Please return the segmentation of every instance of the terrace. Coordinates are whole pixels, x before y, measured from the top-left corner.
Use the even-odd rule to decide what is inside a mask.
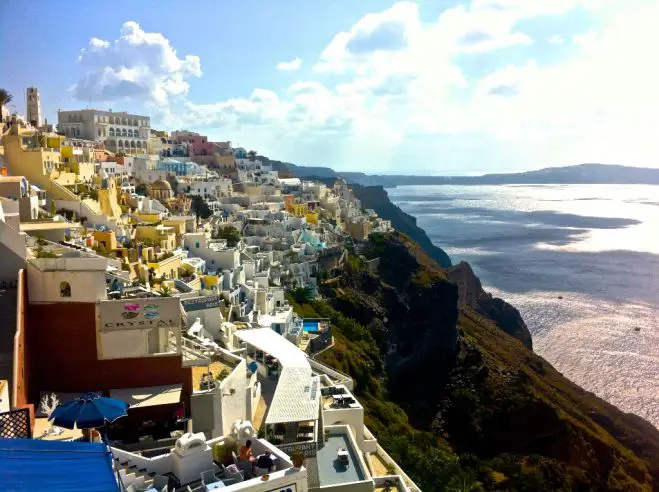
[[[319,447],[315,462],[318,474],[318,480],[320,487],[339,486],[353,486],[356,491],[360,483],[367,483],[374,484],[350,428],[344,425],[337,425],[325,427],[326,434],[323,447]]]

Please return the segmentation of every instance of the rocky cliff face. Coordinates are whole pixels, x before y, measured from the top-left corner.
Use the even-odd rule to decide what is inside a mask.
[[[385,447],[427,491],[451,488],[454,479],[474,485],[473,490],[652,490],[659,487],[659,431],[641,418],[626,414],[567,380],[548,363],[505,332],[524,340],[528,331],[514,308],[483,293],[480,283],[466,263],[447,273],[407,236],[397,233],[372,236],[365,256],[381,258],[376,275],[359,258],[351,256],[339,277],[320,287],[327,300],[314,303],[314,313],[331,316],[335,323],[336,348],[323,354],[322,361],[357,377],[356,393],[367,409],[367,422]],[[402,407],[408,421],[399,416]]]
[[[376,211],[380,217],[391,221],[394,228],[398,231],[409,236],[424,250],[427,255],[434,259],[443,267],[451,267],[451,260],[446,252],[433,244],[423,229],[417,226],[416,218],[404,212],[390,201],[389,197],[385,189],[380,186],[366,186],[352,185],[352,189],[356,196],[361,202],[363,207],[372,209]]]
[[[521,341],[526,347],[532,350],[532,337],[518,310],[513,306],[509,304],[502,299],[494,297],[483,289],[480,281],[466,261],[446,270],[450,280],[456,283],[458,287],[460,305],[472,307],[476,312],[485,316],[492,321],[505,332]]]

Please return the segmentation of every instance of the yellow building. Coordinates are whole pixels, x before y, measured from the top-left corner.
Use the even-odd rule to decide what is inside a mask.
[[[172,251],[177,248],[176,235],[173,227],[160,224],[156,225],[142,224],[138,224],[136,228],[136,240],[144,242],[150,245],[157,246],[167,251]]]
[[[116,236],[114,231],[103,231],[95,230],[92,234],[96,243],[106,251],[108,252],[117,249],[118,245],[117,246]]]
[[[179,270],[182,266],[181,257],[178,253],[172,256],[165,255],[164,258],[157,261],[151,261],[147,262],[147,267],[154,270],[154,275],[158,278],[166,277],[172,279],[179,279]]]
[[[155,224],[160,221],[161,217],[161,213],[136,213],[135,216],[138,222],[143,223]]]
[[[311,212],[306,214],[306,219],[307,223],[317,225],[318,223],[319,218],[318,214],[314,212]]]
[[[288,204],[287,209],[288,211],[296,216],[300,217],[304,217],[305,216],[309,213],[308,206],[306,203],[293,203],[289,205]]]
[[[11,133],[4,136],[3,141],[5,152],[5,161],[9,174],[17,176],[25,176],[28,181],[46,191],[56,199],[70,200],[75,198],[74,194],[68,190],[55,186],[51,186],[51,173],[59,174],[59,170],[63,166],[59,149],[60,139],[53,137],[44,137],[45,145],[57,144],[57,147],[42,147],[35,132],[14,126]]]

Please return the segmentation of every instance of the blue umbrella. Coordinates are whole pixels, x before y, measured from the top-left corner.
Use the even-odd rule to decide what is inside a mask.
[[[102,427],[106,421],[111,423],[122,417],[126,416],[129,405],[124,401],[103,397],[97,393],[89,392],[84,394],[78,399],[59,405],[50,416],[54,425],[71,429],[75,427],[81,429]]]

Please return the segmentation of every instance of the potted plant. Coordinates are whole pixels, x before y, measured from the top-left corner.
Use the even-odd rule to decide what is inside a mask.
[[[304,464],[305,457],[303,453],[299,450],[295,450],[291,455],[291,459],[293,464],[295,468],[301,468]]]

